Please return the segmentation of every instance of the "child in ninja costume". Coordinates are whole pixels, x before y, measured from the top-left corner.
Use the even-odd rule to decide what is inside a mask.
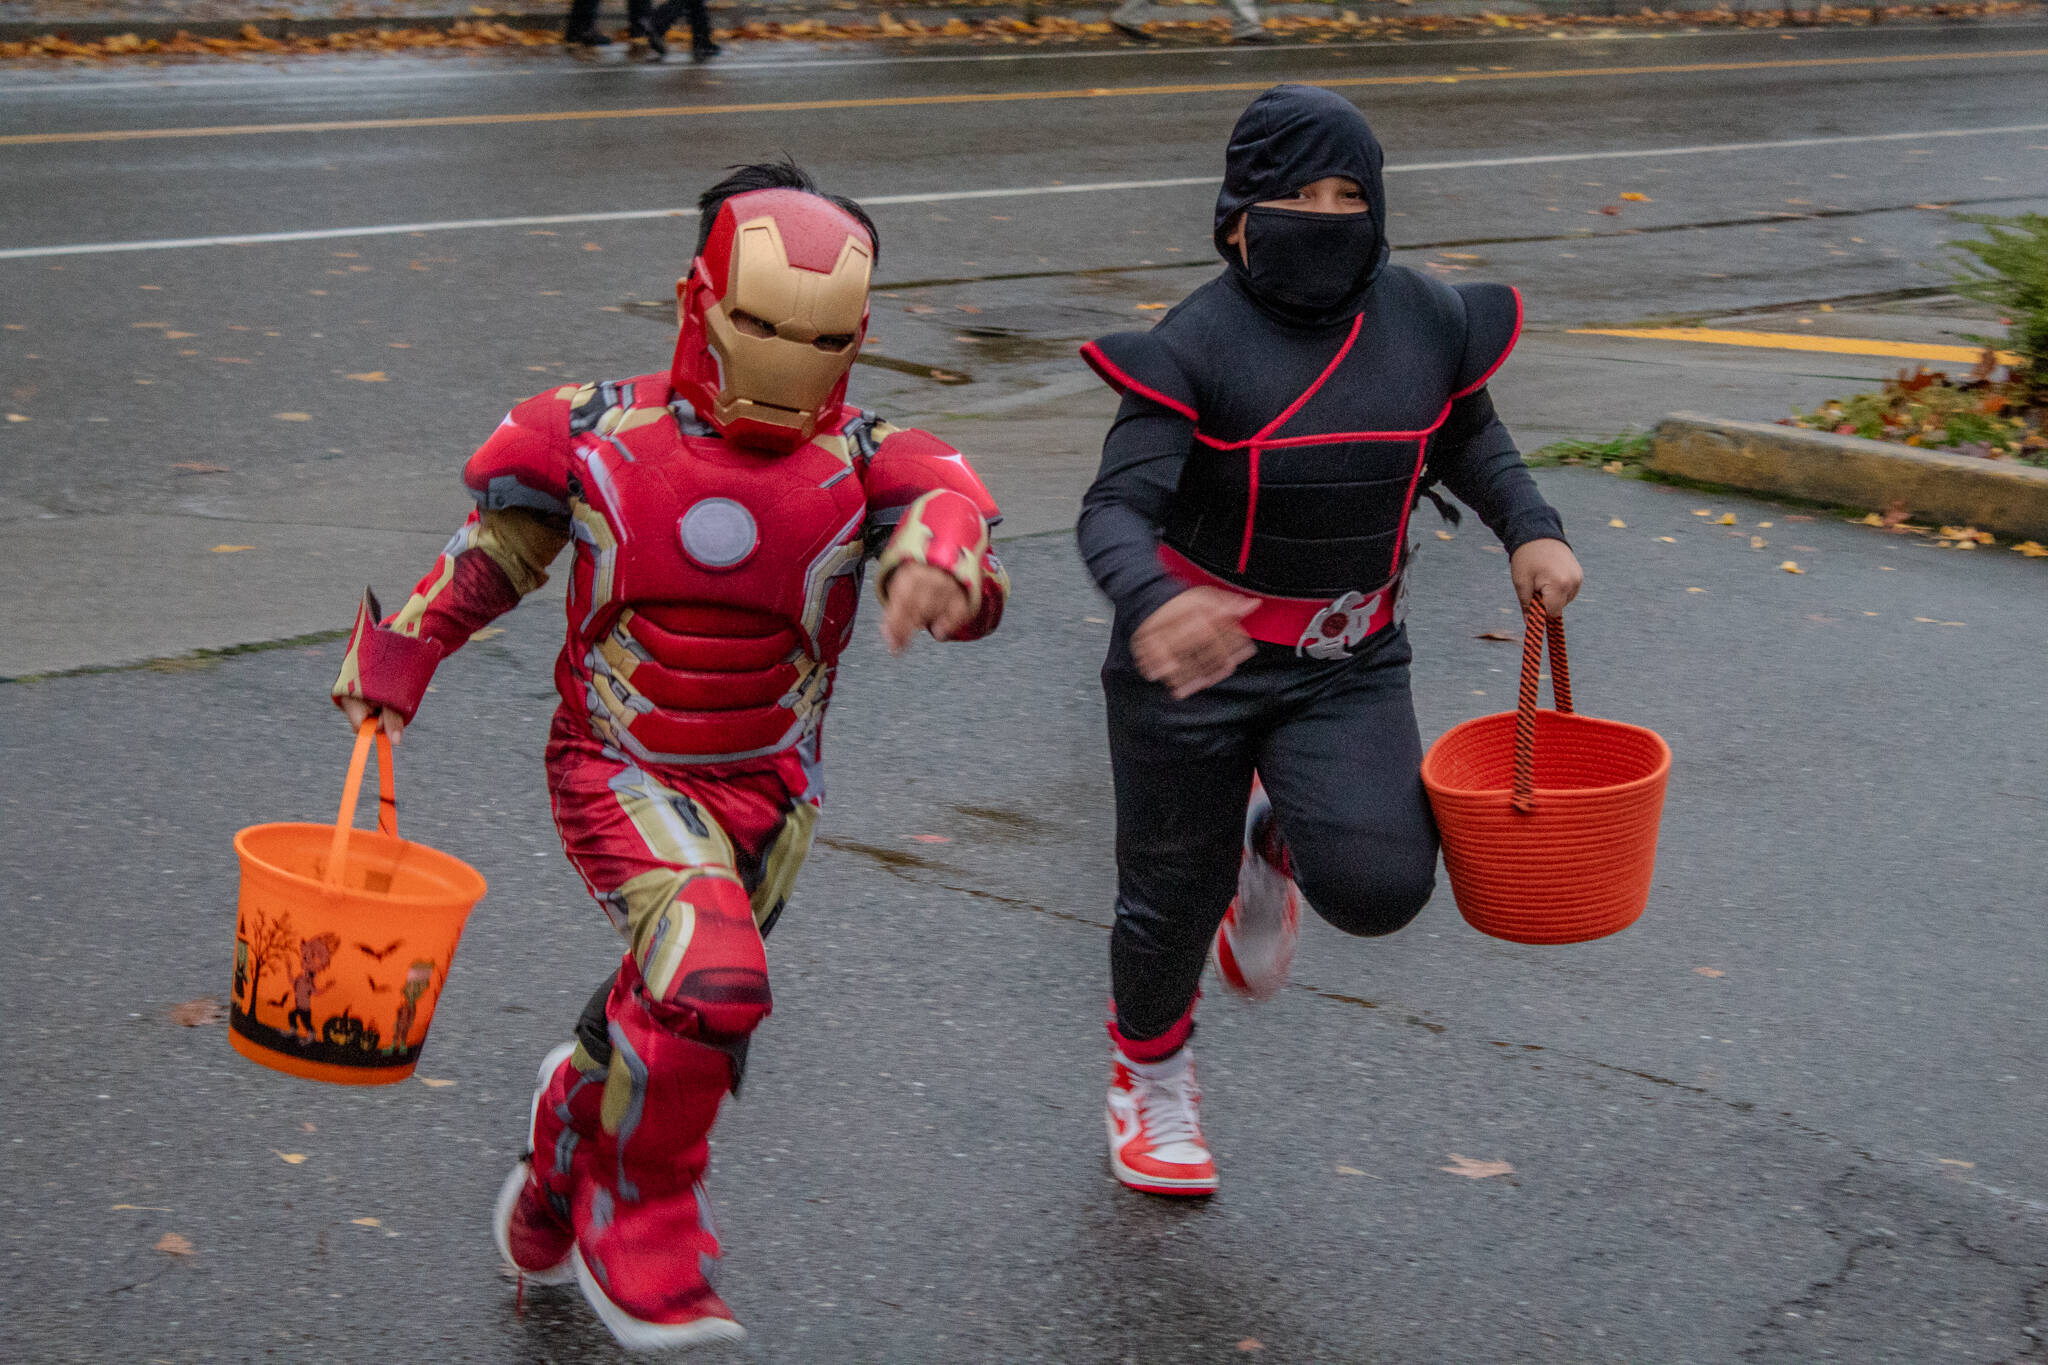
[[[386,619],[366,593],[333,694],[354,724],[377,712],[395,736],[413,716],[439,661],[545,581],[547,566],[572,543],[566,639],[554,669],[560,698],[545,754],[553,814],[568,857],[628,944],[621,967],[590,1002],[570,1041],[542,1061],[523,1157],[506,1180],[494,1215],[498,1248],[513,1269],[538,1283],[576,1282],[607,1327],[628,1348],[662,1348],[744,1335],[709,1280],[720,1249],[703,1187],[709,1135],[723,1095],[737,1086],[748,1036],[772,1008],[764,943],[810,846],[821,795],[820,730],[867,566],[873,565],[888,646],[900,652],[920,628],[939,639],[978,639],[998,626],[1009,584],[988,542],[998,509],[960,454],[926,432],[892,426],[843,402],[848,372],[866,332],[876,229],[857,203],[822,193],[789,163],[742,166],[704,194],[697,254],[677,286],[679,338],[667,371],[552,389],[515,406],[463,472],[477,506],[401,610]]]
[[[1213,236],[1228,269],[1171,310],[1151,332],[1114,334],[1083,347],[1084,358],[1124,397],[1078,523],[1081,552],[1117,615],[1103,672],[1117,816],[1118,899],[1111,948],[1114,1056],[1107,1114],[1112,1171],[1126,1186],[1155,1194],[1208,1195],[1218,1186],[1214,1161],[1202,1138],[1189,1038],[1205,955],[1228,989],[1261,998],[1283,985],[1294,950],[1301,900],[1347,934],[1381,936],[1408,924],[1432,894],[1438,838],[1423,788],[1403,615],[1408,523],[1417,499],[1441,481],[1504,542],[1517,595],[1559,613],[1578,591],[1582,571],[1490,402],[1486,387],[1520,332],[1520,296],[1502,285],[1446,285],[1388,261],[1381,147],[1356,107],[1328,90],[1283,84],[1254,99],[1232,130]]]

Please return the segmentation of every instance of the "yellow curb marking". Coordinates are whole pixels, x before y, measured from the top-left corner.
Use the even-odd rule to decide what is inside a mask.
[[[1690,328],[1607,329],[1585,328],[1568,330],[1573,334],[1725,345],[1752,348],[1944,361],[1975,365],[1982,356],[1982,349],[1974,347],[1767,332]],[[2015,352],[1997,351],[1996,357],[2000,365],[2017,366],[2022,358]]]
[[[1263,81],[1089,88],[735,104],[661,106],[611,110],[583,110],[190,127],[121,129],[0,136],[0,146],[15,146],[298,133],[354,132],[376,130],[760,114],[1258,92],[1272,83]],[[1961,53],[1896,54],[1883,56],[1552,69],[1448,75],[1341,77],[1314,82],[1326,88],[1353,88],[1855,67],[2045,57],[2048,48]]]

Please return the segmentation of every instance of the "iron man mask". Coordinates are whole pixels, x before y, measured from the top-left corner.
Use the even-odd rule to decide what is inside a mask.
[[[795,190],[771,189],[737,194],[721,206],[703,250],[678,286],[679,339],[671,376],[673,386],[722,436],[741,444],[787,453],[804,445],[843,401],[848,371],[866,334],[874,244],[859,221],[821,196]]]

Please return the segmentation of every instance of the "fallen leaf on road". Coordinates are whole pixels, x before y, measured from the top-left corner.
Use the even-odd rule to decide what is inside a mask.
[[[351,1220],[352,1225],[378,1228],[382,1227],[381,1220],[374,1217],[364,1217]]]
[[[273,415],[276,420],[295,422],[305,422],[311,420],[311,414],[303,412],[280,412]]]
[[[1710,978],[1719,978],[1725,974],[1722,970],[1703,966],[1693,969],[1696,974]]]
[[[1954,527],[1945,525],[1941,527],[1938,533],[1940,537],[1976,544],[1993,545],[1997,543],[1994,536],[1988,532],[1980,531],[1973,527]]]
[[[316,1127],[311,1121],[306,1121],[301,1124],[302,1130],[309,1133],[317,1131]]]
[[[1737,519],[1733,513],[1727,513],[1716,519],[1716,524],[1723,525],[1734,525]]]
[[[939,844],[951,842],[951,837],[937,834],[916,834],[911,836],[912,841],[930,844]]]
[[[1334,1167],[1337,1174],[1352,1176],[1361,1176],[1366,1173],[1361,1169],[1346,1165],[1339,1164]]]
[[[1760,550],[1767,547],[1768,542],[1761,536],[1752,535],[1749,541],[1750,545],[1753,550]]]
[[[456,1081],[452,1079],[423,1077],[416,1077],[422,1084],[431,1088],[444,1088],[456,1085]]]
[[[601,252],[602,248],[599,244],[592,242],[587,242],[582,245],[582,249],[587,252]]]
[[[1677,543],[1675,537],[1669,536],[1661,536],[1656,539],[1662,543],[1673,544]]]
[[[372,371],[347,374],[345,377],[351,380],[368,383],[377,383],[388,382],[388,377],[381,369]]]
[[[1439,1167],[1442,1171],[1474,1179],[1512,1174],[1514,1170],[1511,1164],[1504,1161],[1489,1161],[1470,1158],[1457,1153],[1448,1153],[1449,1159],[1455,1164]]]
[[[1756,524],[1759,529],[1769,529],[1773,528],[1774,523],[1767,521],[1763,521]]]
[[[2048,548],[2035,541],[2029,540],[2018,543],[2012,547],[2013,551],[2026,557],[2035,558],[2048,557]]]
[[[1694,509],[1692,515],[1703,517],[1712,516],[1711,509]]]
[[[1783,571],[1794,574],[1803,574],[1804,570],[1798,565],[1796,561],[1787,560],[1782,562],[1778,567]]]
[[[1937,1163],[1967,1169],[1974,1169],[1976,1163],[1962,1160],[1946,1158],[1939,1158]]]
[[[1811,522],[1815,520],[1814,516],[1803,514],[1789,514],[1784,518],[1790,522]]]
[[[1961,627],[1967,624],[1959,621],[1946,621],[1920,616],[1913,617],[1915,622],[1950,627]]]
[[[216,997],[209,996],[195,999],[173,1006],[169,1012],[173,1022],[186,1027],[201,1027],[217,1023],[226,1018],[226,1013],[221,1003]]]
[[[1262,1351],[1264,1347],[1262,1342],[1255,1338],[1248,1337],[1237,1342],[1237,1351],[1248,1353]]]
[[[1624,201],[1639,202],[1653,202],[1648,195],[1638,192],[1623,192],[1618,197]]]
[[[7,414],[7,420],[12,423],[18,423],[27,422],[33,419],[25,415],[11,412]]]
[[[1706,594],[1708,590],[1698,587],[1687,587],[1686,592],[1693,594]]]
[[[210,548],[212,553],[234,553],[250,551],[257,547],[251,545],[220,544]]]
[[[1600,214],[1608,216],[1618,216],[1621,211],[1618,207],[1611,205],[1604,205],[1598,211]]]
[[[1141,303],[1134,306],[1140,311],[1156,311],[1168,309],[1172,305],[1162,302],[1153,302],[1149,303]]]
[[[230,472],[228,467],[194,461],[173,463],[170,468],[189,474],[213,474]]]
[[[1930,211],[1943,211],[1953,206],[1949,204],[1929,202],[1923,202],[1912,205],[1914,209]]]
[[[1455,538],[1453,534],[1449,532],[1441,530],[1437,530],[1435,534],[1439,540],[1446,541],[1451,541]]]
[[[166,329],[173,325],[167,322],[145,321],[132,323],[130,328],[137,329]]]
[[[295,1165],[304,1163],[308,1158],[302,1153],[287,1153],[273,1149],[275,1155],[288,1164]]]
[[[1909,512],[1902,500],[1894,500],[1879,519],[1878,524],[1888,528],[1895,528],[1906,522]]]
[[[188,339],[198,334],[192,332],[172,330],[164,333],[165,339]]]
[[[1485,631],[1477,634],[1474,638],[1482,640],[1505,642],[1511,642],[1516,638],[1509,633],[1498,631]]]
[[[153,1249],[173,1256],[189,1256],[194,1254],[195,1248],[189,1240],[181,1235],[167,1232],[155,1243]]]
[[[112,1211],[156,1211],[167,1212],[174,1211],[167,1207],[155,1206],[140,1206],[131,1204],[121,1203],[110,1206]]]
[[[1621,519],[1617,518],[1611,518],[1608,524],[1611,528],[1622,529],[1626,529],[1627,523]]]

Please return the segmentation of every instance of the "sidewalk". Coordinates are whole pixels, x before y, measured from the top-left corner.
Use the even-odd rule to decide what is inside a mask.
[[[533,45],[532,33],[560,31],[567,4],[502,9],[450,0],[0,0],[0,45],[30,45],[21,51],[0,47],[0,58],[141,55],[133,44],[102,45],[120,36],[160,43],[186,36],[207,41],[189,52],[263,51],[278,43],[318,46],[332,36],[382,29],[459,35],[466,46]],[[1826,5],[1822,0],[1735,0],[1709,7],[1659,10],[1624,0],[1318,0],[1260,5],[1274,36],[1312,41],[1467,30],[1516,30],[1560,27],[1777,27],[1789,24],[1863,25],[1933,9],[1949,18],[2018,12],[2037,7],[2039,0],[1987,0],[1962,5],[1936,0],[1896,0],[1877,9]],[[710,0],[719,35],[763,39],[1071,41],[1094,38],[1129,42],[1107,22],[1114,6],[1101,0],[1016,0],[1012,3],[973,4],[947,0]],[[1179,10],[1184,16],[1145,24],[1158,37],[1182,41],[1222,35],[1233,19],[1220,0],[1154,0],[1154,11]],[[604,23],[623,22],[623,0],[604,0]],[[38,46],[34,41],[54,36],[77,46]]]

